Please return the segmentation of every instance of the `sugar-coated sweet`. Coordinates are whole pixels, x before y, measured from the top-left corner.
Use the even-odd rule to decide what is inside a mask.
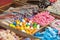
[[[33,22],[27,18],[17,18],[19,19],[15,19],[9,26],[16,29],[20,30],[28,34],[33,34],[38,30],[40,29],[40,25],[34,22]]]
[[[48,27],[44,30],[46,31],[40,32],[38,32],[34,34],[34,36],[40,38],[42,40],[60,40],[60,35],[58,34],[58,30],[55,29],[50,27]]]
[[[18,36],[13,32],[9,30],[6,30],[0,29],[0,40],[20,40]]]
[[[40,13],[39,13],[36,15],[31,19],[32,21],[37,23],[41,25],[41,26],[45,26],[51,23],[55,18],[53,16],[52,17],[48,11],[44,11]]]
[[[60,20],[57,20],[57,19],[53,21],[50,25],[51,27],[55,28],[60,31]],[[59,33],[60,35],[60,32]]]

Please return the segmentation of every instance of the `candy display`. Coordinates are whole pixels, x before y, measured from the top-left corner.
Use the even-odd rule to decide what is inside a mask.
[[[36,32],[37,30],[38,28],[39,30],[40,25],[38,25],[38,24],[31,21],[27,21],[28,19],[26,17],[25,19],[15,20],[12,24],[11,22],[10,27],[16,28],[16,29],[20,30],[29,34],[32,34]],[[20,22],[20,20],[21,20],[21,21]],[[30,22],[31,22],[31,23],[30,24]]]
[[[44,11],[40,13],[39,13],[32,18],[31,20],[41,25],[42,26],[46,26],[50,24],[55,18],[53,16],[52,17],[48,11]]]
[[[53,5],[48,7],[49,8],[45,9],[56,14],[60,15],[60,10],[59,12],[60,8],[60,0],[57,0]]]
[[[58,31],[59,29],[59,35],[60,33],[60,20],[57,19],[53,21],[50,25],[52,27],[57,29]]]
[[[11,1],[9,0],[7,1],[5,0],[3,4],[2,2],[4,1],[2,0],[1,2],[2,4],[0,6],[4,5],[4,3],[7,4],[8,2],[12,4],[13,5],[8,6],[10,7],[5,9],[7,10],[5,11],[4,12],[5,8],[2,8],[3,12],[4,13],[0,14],[0,40],[60,40],[60,19],[57,18],[60,18],[59,15],[60,17],[60,0],[35,0],[37,1],[34,0],[34,3],[33,0],[31,0],[32,3],[31,4],[27,2],[30,0],[26,0],[26,2],[20,2],[21,1],[25,1],[23,0],[14,0],[16,1],[13,0],[13,4],[12,1],[12,0]],[[36,3],[35,2],[37,2],[37,6]],[[15,6],[16,5],[16,7],[12,7]],[[19,4],[21,3],[22,5]]]
[[[17,37],[15,33],[10,31],[11,30],[6,30],[0,29],[0,40],[20,40],[18,36]]]
[[[8,19],[3,20],[2,23],[13,28],[17,29],[18,30],[22,30],[20,31],[24,32],[28,34],[32,34],[31,35],[33,34],[40,29],[40,25],[35,22],[30,21],[28,18],[21,18],[23,17],[16,19],[15,17],[14,20]]]
[[[4,12],[6,12],[16,14],[18,14],[19,12],[19,14],[24,16],[25,17],[29,17],[34,15],[37,14],[39,9],[37,5],[24,5],[24,6],[16,8],[10,9]]]
[[[60,35],[58,34],[58,30],[55,29],[50,27],[48,27],[44,30],[46,31],[40,32],[38,32],[34,34],[34,36],[40,38],[42,40],[60,40]]]

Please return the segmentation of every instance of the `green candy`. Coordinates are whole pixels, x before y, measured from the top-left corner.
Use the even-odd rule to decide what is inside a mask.
[[[33,28],[37,28],[37,23],[33,23]]]

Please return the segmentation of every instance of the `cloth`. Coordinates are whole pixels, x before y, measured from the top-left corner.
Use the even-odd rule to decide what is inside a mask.
[[[8,4],[12,2],[12,0],[0,0],[0,7]]]

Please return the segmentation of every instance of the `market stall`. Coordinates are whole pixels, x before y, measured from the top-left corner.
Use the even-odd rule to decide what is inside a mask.
[[[24,0],[26,1],[22,0],[14,0],[12,1],[13,0],[8,1],[12,4],[6,5],[10,7],[9,8],[1,9],[4,7],[1,7],[0,11],[4,12],[1,14],[0,15],[0,27],[1,25],[0,29],[0,33],[1,37],[0,35],[0,40],[60,40],[60,14],[59,9],[60,11],[59,7],[60,9],[60,1],[58,0],[44,0],[46,1],[42,0],[38,0],[40,1],[37,0],[38,3],[39,1],[39,4],[33,3],[29,3],[34,1],[35,3],[37,1],[34,0]],[[9,4],[7,2],[6,0],[6,4]],[[5,7],[7,6],[4,6],[5,4],[4,5],[0,4]]]

